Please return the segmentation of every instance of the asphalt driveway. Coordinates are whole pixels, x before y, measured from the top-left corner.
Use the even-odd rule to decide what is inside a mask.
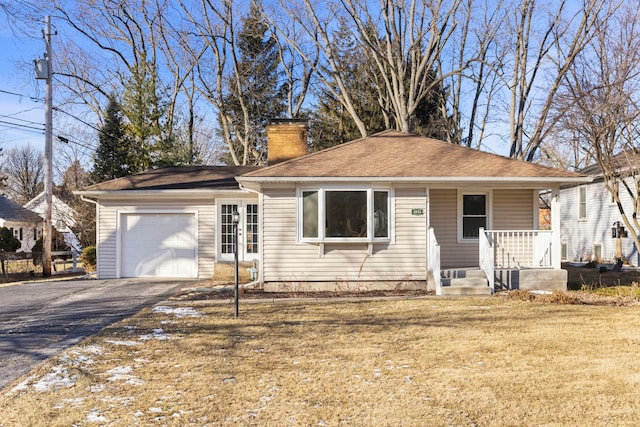
[[[123,279],[121,280],[85,280],[42,282],[12,286],[0,287],[0,390],[44,360],[111,324],[135,313],[146,306],[150,306],[191,285],[194,281],[166,281],[135,279]]]

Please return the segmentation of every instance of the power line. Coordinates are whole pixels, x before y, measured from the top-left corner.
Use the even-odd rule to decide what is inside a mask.
[[[0,88],[0,93],[3,93],[11,95],[16,96],[23,98],[29,98],[31,101],[36,102],[44,102],[42,99],[35,97],[23,94],[13,92],[1,89]]]
[[[0,123],[3,124],[11,126],[16,129],[20,128],[27,129],[31,129],[40,131],[44,131],[44,127],[41,125],[43,127],[37,127],[24,124],[15,123],[3,120],[0,120]]]

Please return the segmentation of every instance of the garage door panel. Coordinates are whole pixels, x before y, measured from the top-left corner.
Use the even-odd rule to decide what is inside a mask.
[[[197,277],[196,256],[197,252],[196,225],[195,214],[126,214],[122,216],[121,261],[121,272],[123,277]]]

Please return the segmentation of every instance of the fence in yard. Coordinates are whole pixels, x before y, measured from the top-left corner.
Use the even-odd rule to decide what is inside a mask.
[[[0,282],[6,282],[16,280],[22,280],[31,276],[36,277],[42,275],[42,253],[20,252],[0,252],[0,259],[1,269]],[[52,273],[62,272],[67,270],[78,271],[78,262],[77,253],[70,251],[56,251],[52,253]]]

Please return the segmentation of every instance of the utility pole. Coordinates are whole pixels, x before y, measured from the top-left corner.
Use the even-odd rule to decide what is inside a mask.
[[[47,277],[51,276],[52,221],[52,202],[53,180],[52,151],[52,76],[52,62],[51,31],[50,16],[46,16],[44,35],[46,46],[45,59],[34,61],[36,70],[36,79],[42,79],[46,80],[45,96],[45,151],[44,164],[45,216],[43,234],[43,277]]]

